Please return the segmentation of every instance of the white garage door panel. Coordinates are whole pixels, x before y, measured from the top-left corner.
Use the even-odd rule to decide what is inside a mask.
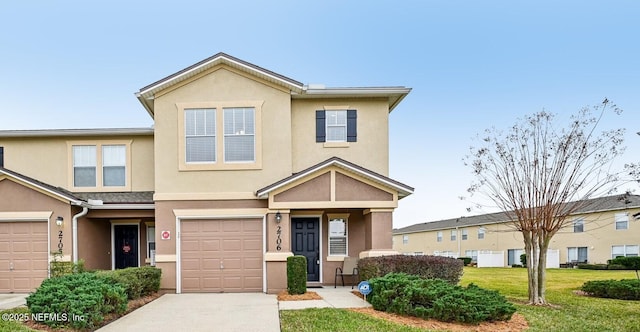
[[[185,220],[181,222],[181,292],[262,292],[262,219],[238,219],[216,220]]]
[[[47,244],[47,222],[2,222],[0,225],[0,292],[5,293],[16,292],[30,292],[39,286],[42,281],[47,277],[48,263],[47,259],[48,255]]]

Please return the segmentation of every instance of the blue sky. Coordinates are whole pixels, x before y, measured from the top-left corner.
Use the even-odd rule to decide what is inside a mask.
[[[226,1],[112,1],[100,3],[62,0],[58,1],[6,1],[0,5],[0,129],[86,128],[109,127],[148,127],[153,122],[132,94],[144,86],[221,51],[307,84],[320,83],[329,86],[408,86],[414,90],[391,115],[390,140],[391,147],[390,176],[416,188],[416,194],[402,200],[394,218],[394,227],[466,215],[469,203],[459,200],[473,179],[462,161],[476,134],[491,126],[508,128],[519,117],[544,109],[565,116],[587,105],[598,104],[606,97],[625,110],[621,116],[610,117],[605,126],[627,128],[627,152],[619,163],[640,161],[640,94],[640,19],[640,4],[636,1],[369,1]],[[491,211],[473,210],[471,215]]]

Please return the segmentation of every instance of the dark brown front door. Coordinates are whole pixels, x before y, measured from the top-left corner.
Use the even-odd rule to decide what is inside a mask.
[[[301,255],[307,257],[307,281],[314,282],[318,282],[320,274],[319,269],[320,254],[319,245],[319,218],[299,217],[292,217],[292,242],[294,255]]]

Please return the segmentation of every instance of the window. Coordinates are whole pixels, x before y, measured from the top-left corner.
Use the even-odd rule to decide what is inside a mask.
[[[126,186],[126,147],[123,145],[102,145],[102,152],[103,174],[103,186],[107,187],[114,186]]]
[[[573,232],[575,233],[579,233],[584,232],[584,218],[579,218],[573,221]]]
[[[347,219],[344,217],[333,217],[329,216],[329,256],[347,256]]]
[[[437,234],[437,242],[442,242],[443,238],[443,233],[442,231],[438,231]]]
[[[255,113],[253,108],[224,108],[224,150],[225,162],[251,162],[255,161]]]
[[[153,266],[155,266],[155,226],[147,226],[147,250],[148,258],[150,258],[151,264]]]
[[[639,253],[640,247],[640,246],[636,245],[614,245],[616,246],[612,246],[612,258],[621,257],[619,256],[628,257],[632,257],[639,256],[640,252]]]
[[[96,171],[96,145],[78,145],[73,147],[73,187],[96,187],[96,180],[97,176]]]
[[[0,146],[0,167],[4,167],[4,148]]]
[[[470,257],[472,258],[472,262],[477,262],[478,250],[466,250],[465,253],[465,257]]]
[[[316,113],[316,142],[357,142],[357,110],[318,110]]]
[[[409,236],[407,235],[403,235],[403,244],[408,244],[409,242]]]
[[[480,239],[484,239],[485,235],[485,228],[481,227],[478,230],[477,238]]]
[[[451,234],[450,237],[451,241],[455,241],[457,236],[457,230],[451,230]]]
[[[185,160],[187,163],[208,162],[212,163],[216,161],[216,108],[212,109],[186,109],[184,122],[185,140]]]
[[[508,249],[508,266],[511,266],[515,264],[520,265],[521,265],[521,261],[520,258],[523,253],[524,255],[524,250],[522,249]]]
[[[468,236],[468,232],[467,229],[462,229],[461,232],[461,239],[463,240],[467,240]]]
[[[568,262],[587,262],[587,247],[569,247],[568,250]]]
[[[618,230],[624,230],[628,229],[628,224],[629,220],[628,215],[627,213],[616,213],[615,216],[615,229]]]

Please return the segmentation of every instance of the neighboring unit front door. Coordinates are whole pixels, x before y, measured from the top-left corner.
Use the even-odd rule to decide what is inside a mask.
[[[315,217],[292,217],[292,246],[294,255],[301,255],[307,257],[307,281],[314,282],[320,281],[320,274],[319,270],[320,254],[319,241],[320,237],[319,218]]]
[[[115,269],[121,269],[129,267],[138,267],[138,225],[114,225],[114,265]]]

